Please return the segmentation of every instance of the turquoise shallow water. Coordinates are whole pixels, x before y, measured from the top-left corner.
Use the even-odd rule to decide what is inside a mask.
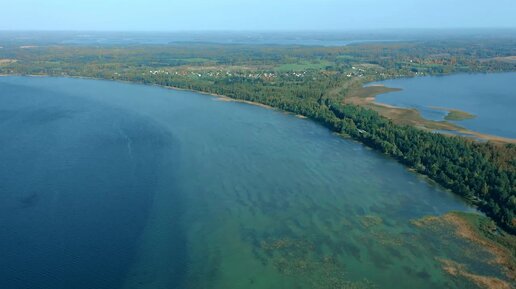
[[[425,118],[433,120],[443,120],[447,114],[446,110],[435,108],[456,109],[476,115],[475,119],[462,120],[453,122],[466,128],[483,133],[512,138],[516,138],[516,115],[514,111],[516,107],[516,72],[510,73],[478,74],[461,74],[446,76],[422,77],[417,78],[389,80],[375,83],[395,88],[402,88],[402,90],[377,96],[377,101],[395,106],[418,109]]]
[[[0,288],[7,288],[389,288],[473,288],[469,281],[447,276],[437,258],[449,258],[467,265],[473,271],[499,276],[499,269],[480,263],[486,256],[471,244],[451,237],[447,238],[411,225],[411,220],[428,215],[442,214],[453,210],[472,211],[459,199],[412,173],[397,163],[354,142],[337,137],[324,128],[308,120],[246,104],[222,101],[210,96],[155,87],[102,81],[59,78],[1,77],[0,82],[0,195]]]

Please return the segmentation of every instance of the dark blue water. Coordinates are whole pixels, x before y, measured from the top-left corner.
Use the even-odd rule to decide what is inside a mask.
[[[36,88],[19,79],[0,82],[0,160],[0,221],[1,227],[0,248],[0,288],[116,288],[120,287],[147,219],[163,157],[174,157],[176,145],[172,136],[148,119],[104,105],[99,102],[59,91],[59,87]]]
[[[408,171],[395,161],[332,134],[326,129],[308,120],[246,104],[222,101],[209,96],[154,87],[103,81],[57,78],[0,77],[0,289],[80,289],[103,288],[118,289],[247,288],[473,288],[470,282],[448,276],[435,257],[448,258],[472,267],[473,272],[501,272],[495,267],[484,263],[486,254],[459,240],[440,241],[439,234],[430,234],[410,223],[413,219],[428,215],[442,214],[452,210],[471,211],[460,199]]]
[[[516,138],[516,94],[516,73],[479,74],[464,74],[445,76],[389,80],[376,83],[390,87],[401,88],[403,90],[378,96],[376,101],[400,107],[415,108],[419,110],[424,118],[434,120],[443,120],[447,114],[446,110],[435,108],[456,109],[476,115],[475,119],[470,119],[452,122],[469,129],[478,132],[512,138]]]

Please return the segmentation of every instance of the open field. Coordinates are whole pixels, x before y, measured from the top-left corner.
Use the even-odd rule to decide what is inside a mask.
[[[493,60],[501,62],[516,63],[516,56],[507,56],[505,57],[499,57],[493,58]]]
[[[18,60],[14,59],[0,59],[0,65],[6,65],[14,63]]]
[[[299,61],[301,62],[293,63],[283,64],[275,68],[275,71],[282,72],[293,71],[297,71],[297,72],[301,71],[312,70],[320,70],[331,64],[330,62],[326,61],[317,61],[313,62],[305,61]]]

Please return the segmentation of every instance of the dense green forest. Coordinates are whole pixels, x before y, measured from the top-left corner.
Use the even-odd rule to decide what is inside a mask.
[[[355,44],[343,47],[267,46],[206,44],[112,46],[79,46],[5,47],[0,50],[0,74],[28,74],[62,76],[78,76],[127,81],[175,87],[223,95],[233,98],[261,103],[286,111],[306,116],[320,123],[335,132],[355,139],[394,158],[475,204],[507,231],[516,234],[516,146],[508,144],[483,143],[457,136],[448,136],[409,126],[395,124],[372,110],[343,102],[349,92],[367,82],[382,79],[463,72],[483,72],[516,71],[516,39],[487,39],[481,42],[461,40]]]

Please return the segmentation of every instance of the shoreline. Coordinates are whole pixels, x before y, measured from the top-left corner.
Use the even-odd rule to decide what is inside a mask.
[[[375,110],[381,115],[391,120],[395,123],[409,125],[419,128],[437,132],[443,135],[452,136],[462,135],[462,137],[477,141],[481,140],[504,144],[516,144],[516,139],[509,138],[472,131],[447,121],[435,121],[424,119],[417,109],[412,109],[397,107],[392,105],[376,102],[376,95],[399,91],[402,89],[396,88],[392,88],[379,84],[372,84],[374,85],[363,86],[350,92],[350,95],[345,98],[344,103],[354,104]],[[228,96],[191,89],[187,89],[178,87],[124,80],[110,79],[80,76],[27,75],[17,74],[0,74],[0,77],[18,76],[39,77],[60,77],[80,79],[111,81],[123,83],[147,85],[176,90],[197,93],[214,97],[222,101],[243,103],[273,110],[281,111],[281,110],[265,104],[251,101],[233,98]],[[308,117],[286,111],[282,111],[295,116],[301,119],[309,119]]]
[[[150,84],[138,82],[124,80],[110,79],[90,77],[80,76],[63,76],[41,75],[33,75],[11,74],[0,74],[0,77],[60,77],[78,79],[94,80],[111,81],[122,83],[131,84],[136,84],[152,86],[173,90],[190,92],[215,97],[218,101],[237,102],[257,106],[264,108],[274,110],[278,110],[271,106],[264,104],[256,102],[251,101],[232,98],[227,96],[223,95],[190,89],[180,88],[181,87],[170,86],[155,84]],[[307,118],[306,116],[296,115],[301,118]]]

